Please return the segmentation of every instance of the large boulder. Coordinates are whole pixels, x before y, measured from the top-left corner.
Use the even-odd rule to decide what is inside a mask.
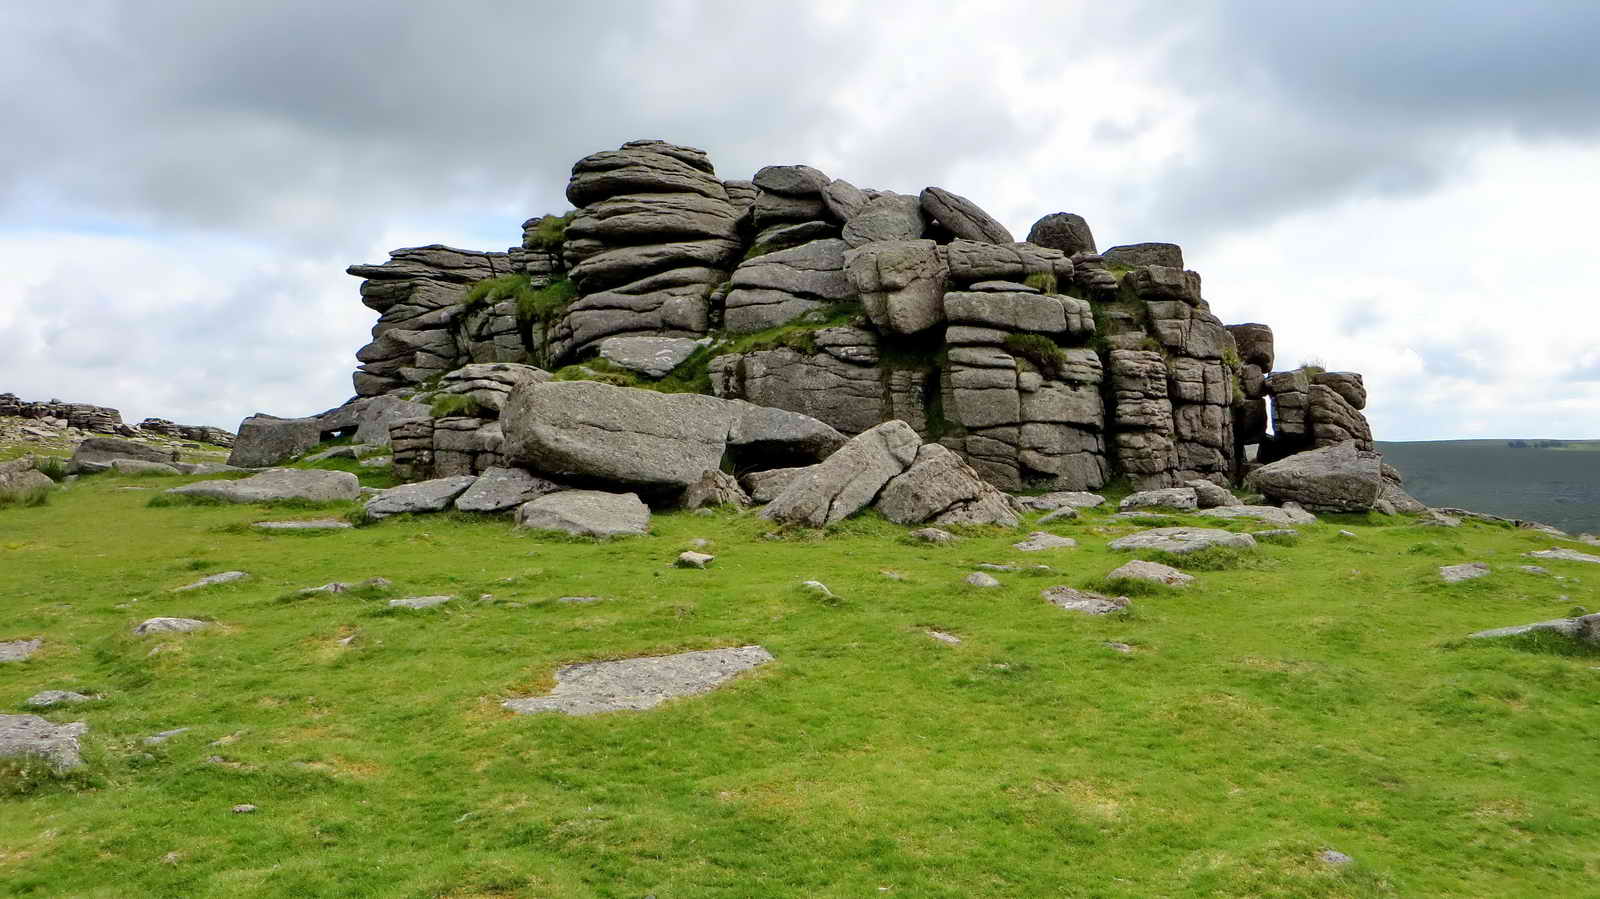
[[[513,390],[501,414],[506,456],[512,461],[559,480],[623,486],[674,498],[708,470],[720,469],[724,453],[750,448],[807,462],[817,461],[843,442],[843,437],[827,425],[800,414],[694,394],[669,394],[581,381],[528,384]]]
[[[1383,484],[1380,469],[1380,459],[1378,454],[1358,451],[1353,441],[1299,453],[1256,469],[1246,477],[1245,486],[1280,503],[1293,501],[1312,511],[1366,511],[1380,498]]]
[[[138,442],[109,437],[90,437],[81,442],[74,451],[70,461],[73,470],[100,471],[110,467],[110,463],[119,459],[127,459],[167,464],[177,460],[180,456],[176,450],[165,449]]]
[[[875,506],[891,520],[905,525],[931,521],[937,524],[996,524],[1010,527],[1018,524],[1019,518],[1012,500],[982,479],[958,454],[939,444],[926,444],[919,449],[910,468],[890,480],[879,495]]]
[[[855,437],[822,462],[803,470],[760,514],[771,520],[819,527],[837,522],[869,505],[891,479],[903,473],[915,461],[921,442],[917,434],[904,422],[892,419]]]
[[[455,508],[467,512],[492,513],[513,509],[540,496],[568,488],[518,468],[492,467],[486,470],[463,492],[455,499]]]
[[[886,194],[870,200],[844,225],[841,238],[852,248],[858,248],[875,241],[892,241],[915,240],[922,237],[926,226],[920,200],[916,197],[893,194]]]
[[[23,459],[0,463],[0,495],[9,496],[23,496],[50,489],[54,486],[54,480],[35,469],[35,461],[31,456]],[[140,464],[156,465],[161,463],[140,462]]]
[[[518,527],[563,531],[574,535],[600,537],[643,534],[648,531],[650,516],[649,508],[633,493],[620,494],[586,490],[565,490],[539,497],[524,504],[518,510],[517,521]]]
[[[321,439],[322,425],[318,418],[303,418],[287,419],[261,415],[257,415],[242,420],[227,464],[248,468],[264,467],[283,463],[303,454],[317,445]]]
[[[998,244],[1010,244],[1015,241],[1010,232],[996,220],[970,200],[937,187],[928,187],[923,190],[919,198],[921,208],[926,217],[936,220],[955,236],[959,238]]]
[[[1102,254],[1105,264],[1129,267],[1158,266],[1181,270],[1184,266],[1181,248],[1177,244],[1152,242],[1111,247]]]
[[[1058,250],[1069,256],[1080,254],[1093,254],[1097,252],[1091,229],[1083,216],[1072,213],[1058,212],[1044,216],[1035,223],[1027,236],[1027,242],[1046,248]]]
[[[348,472],[313,470],[273,469],[244,479],[200,481],[167,490],[168,494],[213,498],[232,503],[251,503],[290,500],[317,502],[351,501],[361,498],[361,489],[358,477]]]

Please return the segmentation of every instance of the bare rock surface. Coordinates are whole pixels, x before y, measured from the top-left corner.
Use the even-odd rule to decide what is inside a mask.
[[[270,416],[256,415],[242,421],[227,464],[247,468],[261,467],[280,464],[303,454],[318,444],[322,431],[321,421],[316,418],[283,419]]]
[[[685,490],[681,506],[686,509],[695,509],[724,506],[744,507],[751,504],[751,500],[734,476],[719,470],[708,470],[694,483]]]
[[[1078,509],[1099,507],[1105,503],[1105,497],[1096,493],[1080,491],[1055,491],[1036,496],[1019,497],[1019,502],[1028,508],[1040,511],[1053,511],[1065,507]]]
[[[1063,585],[1058,585],[1043,590],[1041,594],[1045,600],[1062,609],[1094,615],[1104,615],[1127,608],[1131,602],[1125,597],[1110,597],[1094,592]]]
[[[42,639],[35,638],[31,639],[0,642],[0,663],[26,660],[43,645]]]
[[[420,610],[438,607],[454,600],[455,596],[447,595],[430,595],[395,599],[388,601],[387,606],[394,608],[402,608],[416,610]]]
[[[1438,571],[1441,578],[1445,583],[1455,583],[1487,576],[1491,571],[1490,566],[1480,562],[1473,562],[1440,567]]]
[[[1163,564],[1140,560],[1132,560],[1113,570],[1106,575],[1107,580],[1128,579],[1143,580],[1175,587],[1187,586],[1195,581],[1195,577],[1179,570]]]
[[[350,522],[339,519],[324,518],[318,519],[255,522],[253,528],[270,531],[334,530],[348,529],[354,527]]]
[[[769,503],[779,495],[798,476],[805,471],[807,467],[788,467],[754,472],[744,475],[742,483],[748,495],[754,502]]]
[[[1140,509],[1163,509],[1181,511],[1193,511],[1198,507],[1196,490],[1191,487],[1173,487],[1135,492],[1121,501],[1118,509],[1125,511]]]
[[[115,459],[110,464],[111,469],[121,475],[171,475],[175,476],[182,473],[174,465],[137,459]]]
[[[26,707],[37,709],[49,708],[60,705],[69,705],[92,701],[98,697],[87,695],[73,691],[55,690],[44,690],[29,697],[23,702]]]
[[[619,336],[607,338],[600,342],[600,356],[615,365],[655,379],[663,378],[692,355],[703,344],[695,339],[647,336]]]
[[[283,500],[302,500],[312,502],[356,501],[361,495],[359,479],[352,473],[336,471],[313,470],[274,469],[239,480],[215,480],[201,481],[167,490],[168,494],[205,497],[236,503],[253,503]]]
[[[673,698],[704,693],[716,688],[740,673],[773,661],[774,657],[760,645],[689,652],[671,655],[589,663],[566,666],[556,672],[557,687],[545,696],[506,700],[503,706],[517,713],[526,714],[553,711],[576,716],[582,716],[622,710],[647,710]]]
[[[168,464],[177,460],[179,454],[174,450],[156,447],[140,442],[109,437],[91,437],[82,441],[75,449],[70,461],[75,466],[85,465],[95,471],[120,459],[136,460]]]
[[[1515,636],[1542,631],[1548,631],[1579,639],[1586,642],[1600,644],[1600,612],[1582,616],[1550,620],[1515,626],[1498,628],[1472,633],[1469,637],[1482,639]]]
[[[88,731],[88,724],[81,722],[58,725],[36,715],[0,715],[0,759],[42,760],[59,773],[82,766],[79,738]]]
[[[1165,527],[1146,530],[1110,541],[1107,546],[1113,550],[1130,551],[1159,551],[1182,555],[1216,546],[1240,548],[1253,548],[1257,544],[1252,536],[1213,528],[1179,527]]]
[[[894,522],[908,524],[931,521],[937,524],[991,524],[1013,527],[1020,521],[1010,498],[983,480],[958,454],[939,444],[927,444],[919,448],[911,467],[885,484],[875,506]]]
[[[649,530],[650,510],[634,493],[619,494],[585,490],[566,490],[541,496],[520,506],[516,520],[520,527],[562,531],[581,536],[603,537],[644,534]]]

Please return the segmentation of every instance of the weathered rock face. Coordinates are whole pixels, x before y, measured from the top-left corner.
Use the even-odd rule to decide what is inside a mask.
[[[634,493],[620,494],[586,490],[564,490],[539,497],[526,503],[518,509],[517,524],[521,527],[563,531],[580,536],[605,537],[643,534],[648,531],[650,514],[649,509]]]
[[[432,396],[411,396],[424,382],[475,401],[460,419],[419,422],[415,407],[387,418],[397,438],[395,464],[404,476],[438,478],[508,463],[498,412],[515,380],[474,371],[485,366],[534,362],[552,369],[599,354],[611,365],[654,379],[679,369],[688,381],[706,364],[714,395],[802,413],[851,436],[895,419],[954,452],[986,481],[1005,489],[1092,490],[1121,473],[1140,489],[1237,482],[1252,456],[1261,464],[1346,440],[1372,447],[1360,375],[1312,370],[1275,373],[1272,331],[1257,322],[1226,327],[1212,312],[1178,245],[1148,242],[1099,252],[1084,217],[1063,211],[1039,218],[1024,243],[968,199],[937,186],[912,196],[861,188],[802,164],[766,166],[750,180],[721,180],[704,151],[652,139],[593,154],[575,163],[566,189],[573,213],[525,222],[522,244],[498,254],[431,246],[398,251],[382,266],[355,266],[365,302],[383,314],[371,343],[359,353],[358,393],[427,402]],[[470,285],[509,274],[524,276],[532,297],[496,281],[495,291],[464,303]],[[669,483],[719,467],[696,456]],[[726,334],[755,335],[738,354],[717,341]],[[655,486],[622,481],[655,497]],[[812,461],[792,456],[761,465]]]
[[[910,467],[885,485],[875,504],[890,520],[907,524],[930,522],[937,524],[995,524],[1014,527],[1019,521],[1016,509],[1008,497],[986,482],[954,452],[938,444],[926,444],[919,449]]]
[[[92,471],[105,470],[114,460],[127,459],[170,464],[178,459],[178,452],[151,446],[147,444],[107,437],[91,437],[81,442],[75,450],[71,459],[72,466],[75,470]]]
[[[322,426],[318,418],[286,419],[257,415],[246,419],[240,424],[239,433],[228,459],[228,464],[245,468],[270,466],[291,460],[316,446],[321,438]]]
[[[799,473],[789,484],[761,513],[763,517],[776,521],[820,527],[837,522],[869,505],[890,480],[906,471],[915,461],[921,441],[917,434],[904,422],[890,421],[858,435],[822,462]]]

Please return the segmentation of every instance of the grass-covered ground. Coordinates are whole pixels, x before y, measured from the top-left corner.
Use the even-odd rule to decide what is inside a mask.
[[[1522,552],[1552,546],[1551,538],[1487,525],[1427,530],[1398,519],[1337,518],[1303,529],[1300,541],[1196,565],[1197,587],[1136,594],[1130,614],[1095,618],[1050,607],[1038,594],[1050,584],[1092,585],[1126,557],[1105,549],[1108,538],[1134,529],[1097,514],[1049,528],[1080,540],[1079,548],[1026,555],[1009,548],[1026,531],[972,533],[952,547],[908,543],[904,529],[867,517],[825,534],[777,534],[753,515],[658,514],[652,536],[609,542],[564,541],[517,532],[504,520],[428,516],[321,535],[258,535],[247,524],[306,511],[215,506],[149,506],[155,491],[191,478],[93,476],[72,484],[41,507],[0,509],[0,641],[42,635],[46,647],[30,661],[0,665],[0,710],[16,713],[35,691],[65,688],[104,697],[46,717],[89,722],[84,773],[60,779],[9,772],[0,789],[0,894],[91,897],[166,896],[1580,896],[1600,893],[1600,797],[1594,789],[1600,657],[1557,646],[1463,644],[1471,631],[1561,616],[1597,601],[1600,566],[1545,561],[1554,578],[1518,572]],[[514,717],[499,702],[545,689],[565,663],[755,643],[778,659],[715,692],[635,714]],[[1055,574],[999,574],[1001,589],[968,588],[961,579],[980,562],[1049,563]],[[132,637],[132,625],[151,616],[204,617],[217,626],[195,635]],[[382,575],[396,584],[390,593],[294,596],[299,588]],[[384,599],[442,592],[460,597],[440,610],[395,613]],[[1445,586],[1435,568],[1469,560],[1495,566],[1486,579]],[[699,537],[718,558],[709,570],[676,570],[670,562]],[[171,589],[229,568],[252,573],[238,583],[179,594]],[[183,726],[192,730],[153,747],[143,737]],[[1341,868],[1317,860],[1324,848],[1356,858]],[[837,602],[800,588],[808,578],[826,582]],[[603,595],[598,604],[558,603],[569,595]],[[955,647],[928,637],[931,628],[959,635]]]

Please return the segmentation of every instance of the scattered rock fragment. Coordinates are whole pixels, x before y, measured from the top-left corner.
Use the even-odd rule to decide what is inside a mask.
[[[1478,578],[1488,575],[1491,570],[1487,564],[1479,562],[1473,562],[1447,566],[1441,566],[1438,570],[1441,579],[1446,583],[1455,583]]]
[[[88,731],[88,724],[81,722],[57,725],[37,715],[0,715],[0,759],[21,759],[36,758],[47,763],[59,773],[81,766],[79,738]]]
[[[1113,641],[1106,641],[1103,645],[1108,648],[1120,653],[1127,654],[1133,653],[1133,647],[1125,643]]]
[[[258,807],[253,804],[245,803],[233,806],[230,811],[234,814],[249,814],[257,811]]]
[[[1029,534],[1026,540],[1013,544],[1013,548],[1020,551],[1029,552],[1075,547],[1077,543],[1074,539],[1060,536],[1042,531],[1036,531]]]
[[[1127,579],[1142,580],[1177,587],[1188,586],[1196,580],[1193,576],[1166,565],[1142,560],[1132,560],[1113,570],[1106,575],[1107,580]]]
[[[1518,566],[1519,570],[1529,574],[1542,575],[1549,575],[1548,569],[1537,565],[1522,565]]]
[[[1071,506],[1064,505],[1056,509],[1047,513],[1040,518],[1037,523],[1042,524],[1065,520],[1073,520],[1079,518],[1079,513],[1077,509]]]
[[[802,583],[802,588],[814,593],[824,599],[835,599],[839,598],[823,583],[815,580],[807,580]]]
[[[1108,614],[1129,607],[1130,601],[1125,597],[1110,597],[1097,593],[1062,585],[1046,588],[1041,594],[1046,601],[1063,609],[1082,612],[1093,615]]]
[[[996,588],[1001,586],[1000,581],[990,575],[983,572],[975,572],[968,575],[963,581],[970,586],[981,588]]]
[[[923,542],[935,544],[947,544],[959,539],[953,534],[940,528],[926,527],[911,531],[909,536]]]
[[[144,635],[160,633],[183,633],[201,630],[209,626],[209,622],[189,618],[173,617],[154,617],[146,620],[135,627],[134,631],[135,635]]]
[[[42,709],[60,705],[68,705],[92,701],[99,698],[71,691],[53,690],[47,690],[37,693],[25,700],[24,705],[30,708]]]
[[[188,732],[192,729],[188,727],[182,727],[156,733],[146,737],[141,741],[144,745],[151,746],[162,744],[177,736]]]
[[[950,633],[938,630],[929,630],[927,635],[938,641],[951,645],[958,645],[963,641],[957,636]]]
[[[453,595],[432,595],[428,596],[412,597],[389,600],[387,606],[395,608],[402,608],[418,610],[432,608],[445,604],[455,599]]]
[[[566,596],[564,597],[559,597],[557,601],[562,603],[579,604],[589,604],[603,601],[604,597],[594,596]]]
[[[183,592],[221,584],[230,583],[249,578],[248,572],[238,571],[227,571],[205,577],[193,583],[180,587],[174,588],[173,592]]]
[[[34,639],[0,642],[0,662],[10,662],[26,660],[43,645],[42,639],[34,638]]]
[[[1332,849],[1326,849],[1319,852],[1317,855],[1318,860],[1326,864],[1337,867],[1347,865],[1353,863],[1354,859],[1350,856]]]
[[[650,709],[669,699],[708,692],[742,672],[773,661],[773,656],[760,645],[571,665],[556,671],[556,688],[545,696],[505,700],[503,705],[515,713],[525,714],[553,711],[576,716],[591,715],[614,711]]]
[[[703,569],[715,559],[715,555],[693,551],[683,551],[677,558],[675,563],[676,567]]]

